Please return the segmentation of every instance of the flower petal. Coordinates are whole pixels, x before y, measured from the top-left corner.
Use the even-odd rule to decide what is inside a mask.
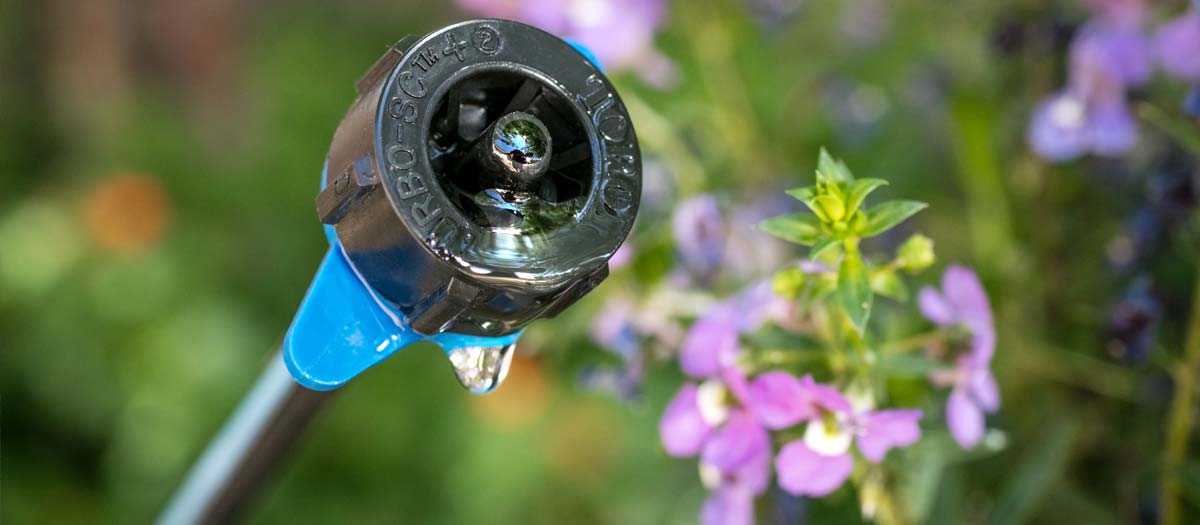
[[[633,323],[634,319],[637,314],[634,305],[630,300],[623,298],[616,298],[608,302],[601,311],[593,319],[591,327],[591,338],[598,345],[626,359],[636,356],[640,346],[637,330]]]
[[[753,455],[742,468],[733,474],[731,479],[728,483],[739,485],[755,495],[763,494],[769,486],[772,457],[772,451],[769,445],[764,447]]]
[[[776,294],[770,281],[763,281],[747,287],[731,299],[731,320],[739,331],[752,331],[762,326],[765,322],[778,319],[790,310],[790,301]]]
[[[946,299],[962,321],[968,323],[973,329],[975,324],[986,325],[992,325],[992,314],[987,294],[975,272],[963,265],[949,265],[943,275],[943,285],[942,289]]]
[[[749,395],[749,384],[743,371],[735,364],[722,367],[720,375],[721,380],[724,382],[726,388],[730,391],[740,404],[744,405],[748,405]]]
[[[701,453],[701,461],[716,468],[725,474],[736,474],[770,447],[768,432],[748,413],[740,410],[732,413],[727,421],[705,444]]]
[[[992,313],[986,292],[975,272],[961,265],[950,265],[943,275],[943,292],[959,321],[965,324],[972,333],[971,360],[981,366],[986,365],[991,359],[994,353],[996,338]]]
[[[709,494],[701,509],[700,520],[701,525],[751,525],[755,524],[754,505],[754,495],[743,488],[737,487],[721,487]]]
[[[810,375],[806,375],[801,381],[802,385],[815,404],[822,408],[829,411],[848,414],[853,412],[852,404],[836,389],[830,386],[815,382]]]
[[[923,315],[933,323],[939,325],[949,325],[954,323],[954,313],[942,294],[932,287],[925,287],[920,292],[918,296],[918,305]]]
[[[1092,149],[1097,154],[1107,156],[1121,156],[1133,148],[1137,142],[1137,125],[1130,113],[1124,99],[1120,97],[1099,102],[1092,108],[1088,123],[1091,137]]]
[[[1156,57],[1164,70],[1176,77],[1193,82],[1200,81],[1200,48],[1200,10],[1192,9],[1185,14],[1162,26],[1154,37],[1154,45]]]
[[[848,425],[839,423],[826,418],[820,418],[806,424],[803,440],[808,449],[816,453],[827,456],[835,456],[847,454],[853,442],[853,429]]]
[[[723,308],[717,307],[707,313],[694,323],[684,340],[680,353],[680,366],[685,373],[697,378],[707,378],[717,376],[724,365],[731,363],[736,356],[737,350],[737,330],[727,317],[727,311]]]
[[[853,468],[853,457],[849,454],[834,456],[824,456],[810,450],[803,442],[798,440],[784,446],[776,458],[775,465],[780,487],[791,494],[799,496],[822,497],[831,493],[841,486],[849,476]]]
[[[723,252],[725,227],[720,208],[716,198],[710,195],[700,195],[681,202],[676,208],[672,218],[672,226],[680,262],[688,271],[702,282],[710,278],[718,271],[724,256]]]
[[[946,410],[947,424],[952,435],[959,445],[965,449],[969,449],[975,446],[982,438],[984,431],[984,419],[982,411],[973,401],[965,390],[957,386],[951,393],[948,400]]]
[[[971,395],[980,408],[989,413],[995,412],[1000,407],[1000,397],[997,385],[994,377],[989,368],[977,368],[968,375],[968,385]]]
[[[1108,20],[1093,20],[1080,29],[1071,49],[1071,78],[1078,83],[1083,76],[1102,74],[1118,88],[1144,84],[1151,76],[1153,67],[1150,41],[1135,24],[1112,23]],[[1135,13],[1125,16],[1140,16]]]
[[[1085,102],[1079,97],[1062,91],[1043,101],[1034,111],[1027,130],[1027,140],[1032,150],[1044,159],[1053,162],[1064,162],[1077,158],[1088,150],[1090,144],[1086,124],[1087,115]]]
[[[969,327],[972,332],[971,339],[970,352],[967,357],[974,366],[981,367],[987,367],[990,363],[995,353],[996,341],[996,337],[995,330],[993,325],[981,325],[977,326]]]
[[[921,410],[883,410],[867,414],[863,431],[858,437],[856,442],[859,450],[868,460],[876,463],[882,461],[891,448],[905,447],[915,443],[920,437],[921,433],[918,422],[922,416]]]
[[[749,385],[747,405],[768,429],[780,429],[789,427],[818,415],[812,397],[799,379],[789,373],[781,371],[772,371],[760,375]]]
[[[695,385],[688,384],[683,386],[668,405],[659,424],[660,437],[667,453],[672,456],[681,457],[693,456],[700,452],[713,430],[703,419],[697,400],[697,389]]]

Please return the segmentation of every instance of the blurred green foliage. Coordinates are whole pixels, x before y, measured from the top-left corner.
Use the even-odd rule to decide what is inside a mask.
[[[464,16],[448,7],[425,2],[204,2],[2,1],[0,5],[0,367],[0,519],[5,523],[144,523],[153,519],[187,468],[248,387],[278,343],[326,247],[312,205],[329,137],[353,95],[353,83],[387,45],[406,33],[423,33]],[[1084,161],[1053,171],[1026,154],[1021,131],[1032,104],[1057,85],[1063,51],[1048,38],[1031,38],[1022,52],[1004,55],[992,44],[995,28],[1015,19],[1039,28],[1081,16],[1074,4],[896,1],[803,2],[795,14],[760,19],[741,1],[675,2],[659,46],[680,65],[682,83],[659,92],[617,73],[647,154],[669,164],[678,197],[707,190],[734,197],[798,185],[821,144],[843,155],[863,178],[886,173],[896,195],[916,196],[931,206],[911,221],[936,241],[940,260],[969,262],[981,271],[997,310],[1000,338],[996,364],[1005,406],[992,425],[1003,430],[1002,442],[985,453],[962,453],[936,432],[913,449],[923,467],[905,474],[911,500],[939,523],[1105,523],[1154,518],[1171,367],[1181,355],[1197,252],[1194,224],[1154,256],[1149,266],[1165,295],[1166,313],[1149,361],[1126,367],[1105,350],[1107,307],[1126,282],[1105,264],[1106,247],[1142,197],[1148,159],[1170,147],[1170,140],[1147,128],[1144,151],[1123,162]],[[512,375],[498,394],[475,400],[458,387],[445,360],[433,347],[414,346],[362,377],[337,398],[251,519],[259,523],[692,523],[704,494],[692,463],[666,459],[656,439],[657,414],[680,379],[672,365],[650,371],[643,404],[578,391],[574,379],[583,365],[612,359],[587,341],[588,323],[612,289],[634,290],[663,276],[673,264],[665,212],[650,209],[639,223],[639,259],[558,320],[541,322],[528,333]],[[857,521],[852,497],[840,493],[808,505],[818,523]],[[1192,453],[1181,482],[1189,517],[1200,507],[1200,463]],[[218,33],[210,38],[181,30],[196,13]],[[1154,100],[1177,101],[1181,86],[1153,85]],[[855,10],[883,8],[877,19],[854,22]],[[847,23],[866,33],[847,37]]]

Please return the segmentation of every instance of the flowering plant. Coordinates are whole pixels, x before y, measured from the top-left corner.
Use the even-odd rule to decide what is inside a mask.
[[[927,377],[931,385],[952,387],[944,409],[952,437],[964,448],[972,448],[984,438],[984,413],[997,410],[1000,398],[989,368],[996,341],[988,298],[973,271],[957,265],[946,270],[941,291],[926,287],[918,295],[919,310],[936,327],[926,335],[901,339],[878,336],[868,327],[877,294],[905,304],[910,298],[902,275],[916,275],[935,263],[931,239],[913,234],[885,261],[864,252],[862,240],[884,234],[927,206],[919,201],[893,200],[864,207],[867,197],[888,183],[881,179],[856,179],[844,163],[821,151],[814,185],[787,191],[811,211],[778,216],[760,223],[761,230],[809,248],[808,258],[776,274],[770,283],[761,283],[714,305],[691,325],[679,352],[680,368],[691,378],[670,401],[660,422],[660,435],[667,454],[682,457],[699,456],[702,481],[712,492],[700,514],[705,524],[754,523],[754,499],[768,490],[772,464],[781,490],[794,496],[823,497],[834,493],[850,479],[858,488],[863,514],[891,524],[912,520],[911,512],[894,497],[894,478],[885,467],[890,450],[912,446],[921,438],[924,409],[915,406],[920,396],[893,393],[891,386],[898,378]]]

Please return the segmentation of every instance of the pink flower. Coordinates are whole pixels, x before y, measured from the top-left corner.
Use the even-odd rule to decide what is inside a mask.
[[[676,81],[678,75],[674,63],[655,49],[653,44],[654,36],[665,19],[666,7],[663,0],[456,0],[460,8],[483,16],[511,19],[532,25],[580,45],[592,52],[604,67],[615,69],[632,69],[649,84],[658,87],[668,87]]]
[[[799,380],[781,371],[759,376],[751,386],[751,397],[760,411],[766,406],[772,422],[783,425],[793,421],[808,420],[804,438],[786,444],[775,459],[780,486],[793,495],[819,497],[827,495],[841,486],[848,478],[853,468],[854,460],[850,450],[853,442],[863,457],[872,462],[881,462],[890,449],[914,444],[920,437],[921,411],[904,409],[873,411],[864,406],[856,408],[832,387],[816,383],[809,375]],[[769,392],[786,393],[786,396],[773,397],[768,404],[755,395]]]
[[[709,399],[714,392],[719,394],[726,391],[719,382],[711,380],[698,387],[690,384],[683,386],[668,406],[660,422],[660,435],[667,454],[679,457],[700,456],[702,477],[711,492],[701,510],[701,523],[708,525],[754,524],[753,499],[765,491],[769,481],[771,448],[769,434],[750,412],[738,406],[724,406],[719,400]],[[728,377],[737,378],[737,371],[727,371]]]
[[[752,407],[750,387],[737,362],[739,356],[738,335],[743,331],[755,329],[769,318],[778,305],[768,288],[757,285],[715,306],[693,324],[680,350],[680,367],[686,374],[703,382],[698,385],[685,384],[668,404],[659,425],[660,437],[667,454],[678,457],[700,456],[702,477],[711,492],[701,511],[701,522],[707,525],[734,525],[754,523],[754,498],[766,490],[770,476],[771,454],[770,435]]]

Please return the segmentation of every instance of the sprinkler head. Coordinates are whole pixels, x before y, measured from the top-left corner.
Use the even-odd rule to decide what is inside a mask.
[[[337,129],[326,162],[324,188],[315,200],[320,221],[333,227],[352,269],[378,296],[403,315],[408,326],[425,336],[444,332],[491,337],[510,335],[537,318],[553,317],[607,277],[607,261],[627,236],[636,214],[641,190],[641,159],[636,137],[624,104],[599,68],[566,42],[533,27],[505,20],[474,20],[450,26],[421,37],[407,37],[390,47],[356,84],[358,96]]]

